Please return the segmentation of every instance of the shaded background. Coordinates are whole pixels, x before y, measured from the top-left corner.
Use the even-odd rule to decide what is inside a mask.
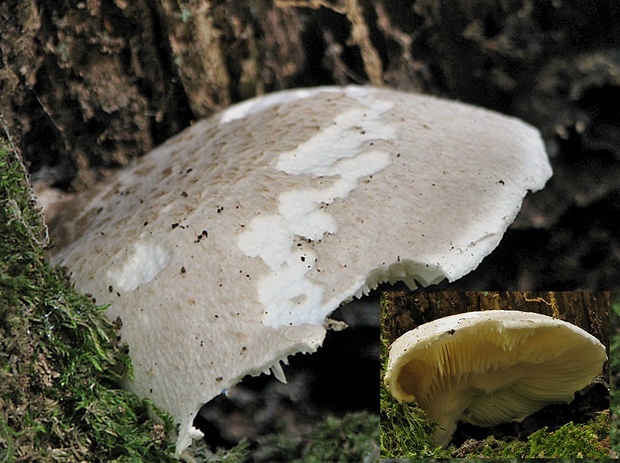
[[[541,129],[556,173],[546,189],[527,200],[522,214],[493,256],[485,260],[477,273],[459,284],[465,289],[610,289],[620,282],[620,227],[614,226],[620,210],[620,111],[620,5],[616,0],[584,1],[479,0],[449,1],[343,0],[332,4],[322,0],[191,1],[107,0],[49,2],[8,0],[0,4],[0,111],[36,177],[73,192],[83,190],[115,168],[123,166],[198,119],[235,102],[259,94],[289,87],[352,83],[383,85],[461,100],[520,117]]]
[[[99,0],[46,2],[33,0],[4,0],[0,5],[0,111],[35,180],[78,193],[199,119],[230,104],[258,94],[291,87],[354,83],[380,85],[452,98],[517,116],[541,129],[555,172],[546,189],[527,198],[517,222],[509,229],[499,247],[472,274],[448,287],[452,289],[599,290],[618,288],[620,281],[620,111],[620,3],[616,1],[449,0],[345,0],[331,3],[322,0],[276,1]],[[360,317],[348,334],[334,336],[335,347],[321,351],[343,353],[331,371],[322,363],[299,367],[307,379],[299,388],[277,393],[279,408],[267,396],[280,387],[267,379],[254,380],[263,392],[240,401],[237,406],[253,412],[233,423],[245,423],[240,432],[220,431],[224,424],[213,424],[224,442],[237,441],[239,434],[253,437],[274,426],[291,408],[309,412],[297,421],[278,423],[295,429],[337,404],[337,413],[378,406],[370,399],[342,400],[352,389],[377,390],[378,355],[369,344],[378,343],[378,316]],[[367,373],[344,374],[343,366],[373,358]],[[322,381],[327,391],[314,399],[307,384]],[[214,415],[227,416],[230,399]]]

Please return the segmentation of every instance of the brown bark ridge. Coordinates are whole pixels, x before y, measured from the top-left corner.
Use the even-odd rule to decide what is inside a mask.
[[[422,324],[450,315],[472,311],[497,310],[514,310],[544,314],[574,324],[593,335],[609,348],[610,334],[610,292],[557,291],[535,292],[511,291],[486,291],[482,292],[472,291],[421,291],[417,292],[387,291],[382,294],[382,310],[381,325],[385,339],[390,343],[406,332]]]
[[[80,190],[90,185],[109,168],[128,164],[132,158],[147,151],[187,126],[191,120],[206,116],[236,101],[273,89],[292,86],[306,57],[300,39],[303,28],[296,10],[278,8],[267,2],[233,2],[93,0],[74,4],[10,0],[0,4],[0,52],[3,58],[0,73],[0,110],[34,172],[54,184]]]
[[[43,168],[54,183],[65,184],[72,182],[76,188],[93,182],[94,166],[110,167],[127,164],[132,157],[152,148],[186,124],[187,116],[183,107],[183,90],[176,81],[165,47],[159,44],[160,27],[159,18],[146,1],[78,3],[72,6],[64,2],[30,2],[8,1],[0,5],[3,65],[0,82],[0,108],[33,171]]]

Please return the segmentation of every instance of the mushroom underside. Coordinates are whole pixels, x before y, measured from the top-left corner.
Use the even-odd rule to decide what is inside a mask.
[[[434,438],[437,443],[444,446],[448,444],[459,420],[483,427],[490,427],[506,422],[519,421],[552,403],[571,403],[575,392],[589,385],[600,372],[607,357],[604,346],[591,335],[570,324],[541,315],[514,312],[514,317],[530,318],[531,322],[510,328],[511,311],[469,312],[480,318],[498,316],[490,320],[482,320],[475,325],[450,328],[444,323],[440,330],[429,336],[421,335],[414,340],[413,330],[402,337],[404,342],[409,335],[410,342],[403,347],[395,342],[392,348],[400,352],[392,354],[385,381],[393,396],[404,401],[414,401],[427,412],[430,418],[439,421]],[[547,326],[536,326],[538,320]],[[447,318],[459,319],[457,315]]]

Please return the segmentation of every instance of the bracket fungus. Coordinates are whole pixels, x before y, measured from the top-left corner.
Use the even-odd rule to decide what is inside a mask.
[[[385,386],[398,401],[415,402],[437,423],[434,439],[438,445],[447,446],[459,420],[483,427],[489,427],[505,422],[520,421],[551,403],[571,403],[575,392],[589,385],[601,371],[607,358],[605,346],[595,337],[574,325],[548,316],[529,312],[495,310],[452,315],[421,325],[398,338],[390,347],[388,365],[384,379]]]
[[[247,376],[272,371],[283,380],[281,363],[295,353],[316,351],[325,336],[325,318],[344,302],[364,294],[382,282],[403,281],[411,287],[458,279],[475,268],[496,246],[515,217],[527,192],[542,188],[552,172],[539,132],[519,120],[471,106],[399,91],[353,86],[285,91],[243,102],[193,125],[94,190],[64,205],[49,227],[55,246],[51,251],[53,263],[65,266],[78,289],[107,305],[109,319],[122,321],[121,335],[132,357],[134,375],[127,387],[171,413],[179,427],[177,451],[182,451],[197,433],[191,424],[201,405]]]

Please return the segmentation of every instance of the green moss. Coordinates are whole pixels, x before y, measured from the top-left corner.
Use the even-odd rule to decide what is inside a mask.
[[[43,246],[46,242],[45,227],[29,191],[23,166],[6,142],[0,139],[0,448],[0,461],[151,461],[155,462],[172,461],[173,446],[168,436],[173,427],[170,418],[152,408],[150,404],[119,388],[120,377],[128,372],[129,358],[123,349],[114,344],[115,330],[102,315],[103,308],[96,306],[72,289],[61,271],[50,267],[44,257]]]
[[[381,393],[381,458],[450,458],[450,451],[439,448],[431,438],[434,428],[434,422],[428,419],[424,411],[414,406],[399,403],[394,399],[383,389]]]
[[[206,443],[202,440],[196,440],[184,454],[182,460],[191,463],[239,463],[248,461],[247,458],[250,452],[250,443],[244,440],[230,450],[219,449],[216,453],[212,452]]]
[[[379,460],[379,448],[377,444],[379,440],[379,416],[368,413],[351,413],[342,418],[327,418],[311,435],[310,443],[305,450],[302,459],[297,461],[309,463],[336,462],[345,463],[355,463],[363,461],[370,462]]]
[[[594,419],[584,424],[575,424],[571,422],[554,431],[550,431],[545,427],[531,434],[525,442],[515,440],[503,442],[490,437],[485,441],[487,445],[478,451],[478,456],[498,458],[510,457],[527,458],[605,458],[609,457],[609,412],[602,412]]]
[[[379,461],[379,418],[376,414],[369,412],[355,412],[339,417],[328,416],[325,420],[313,426],[313,428],[303,435],[284,429],[277,433],[261,438],[258,446],[251,454],[251,462],[262,462],[285,461],[293,463],[320,463],[324,462],[355,463],[363,461],[370,463]]]
[[[382,330],[381,337],[381,349],[380,424],[380,449],[382,458],[450,458],[450,451],[439,447],[433,442],[432,437],[435,423],[427,417],[425,412],[413,405],[400,403],[393,398],[383,385],[382,380],[386,371],[389,351],[389,346]],[[383,307],[388,301],[382,298],[381,303],[381,326],[387,326],[383,318],[390,312]]]

